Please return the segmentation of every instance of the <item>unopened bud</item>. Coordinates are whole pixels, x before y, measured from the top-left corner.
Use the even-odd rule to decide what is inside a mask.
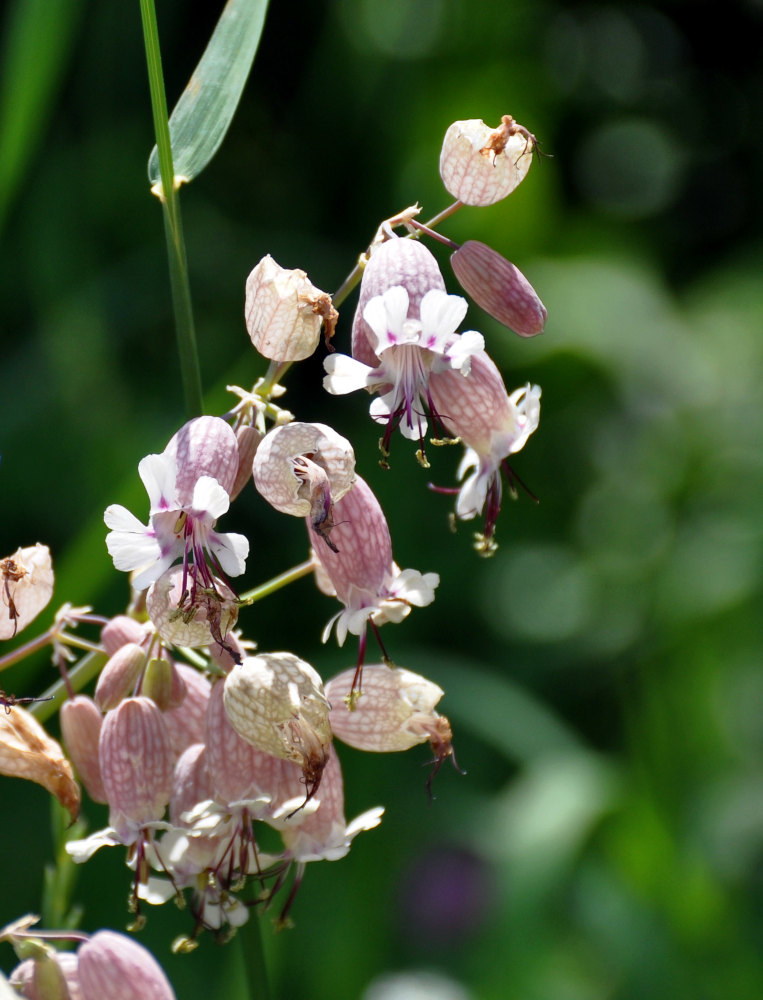
[[[142,684],[141,693],[152,700],[162,710],[178,707],[182,702],[185,696],[185,683],[170,660],[165,657],[154,657],[148,662]]]
[[[517,267],[488,246],[478,241],[466,241],[451,257],[451,265],[460,284],[479,306],[504,325],[523,337],[532,337],[542,332],[547,318],[547,311],[530,283]]]
[[[107,653],[111,656],[122,646],[129,642],[140,644],[146,638],[146,625],[126,615],[116,615],[101,629],[101,640]]]
[[[48,947],[38,957],[25,959],[11,973],[10,984],[20,995],[30,1000],[81,1000],[82,996],[79,986],[77,956],[71,952],[57,952]],[[0,991],[0,998],[6,995]]]
[[[84,787],[93,801],[103,803],[108,801],[101,774],[99,754],[99,741],[103,720],[103,716],[92,699],[86,696],[79,695],[61,705],[59,716],[63,740],[70,758]]]
[[[28,625],[48,603],[53,593],[54,579],[50,552],[47,546],[39,544],[19,549],[12,555],[0,560],[0,640],[11,638]]]
[[[290,362],[302,360],[312,355],[318,343],[321,326],[325,321],[327,342],[333,335],[338,316],[329,295],[313,285],[303,270],[286,270],[268,254],[257,264],[248,277],[246,287],[245,317],[248,332],[254,346],[265,358],[281,362]]]
[[[122,833],[126,821],[141,824],[160,819],[169,800],[172,787],[173,755],[165,722],[161,711],[151,699],[141,696],[127,699],[106,715],[101,732],[99,748],[103,782],[110,808],[110,825]]]
[[[205,721],[211,686],[206,677],[198,670],[185,664],[175,664],[175,669],[182,679],[185,687],[185,697],[179,706],[165,711],[164,716],[174,753],[178,756],[188,747],[194,743],[205,742]]]
[[[134,642],[128,642],[117,650],[109,659],[102,670],[97,683],[94,698],[102,713],[115,707],[132,692],[138,678],[146,665],[146,656],[144,650]]]
[[[327,760],[332,738],[329,722],[329,704],[325,696],[320,676],[309,664],[289,652],[277,652],[248,657],[231,671],[225,681],[224,702],[227,715],[235,731],[256,748],[274,756],[299,763],[302,767],[308,798],[316,792]]]
[[[239,456],[238,469],[234,483],[230,492],[231,502],[236,498],[251,479],[252,471],[252,463],[263,434],[252,425],[242,425],[235,431]]]
[[[100,931],[78,948],[79,974],[83,1000],[131,1000],[138,997],[142,1000],[175,1000],[175,994],[162,969],[147,949],[125,935],[109,931]]]
[[[530,168],[537,143],[534,136],[509,115],[504,115],[501,124],[493,130],[478,118],[454,122],[446,132],[440,157],[440,174],[447,191],[464,204],[475,206],[491,205],[509,195],[522,181]]]
[[[355,668],[348,669],[326,683],[326,694],[332,705],[330,721],[335,737],[360,750],[379,752],[402,751],[429,740],[437,729],[438,716],[434,709],[444,693],[440,687],[422,676],[402,668],[380,664],[363,667],[363,695],[350,712],[344,699],[354,677]]]

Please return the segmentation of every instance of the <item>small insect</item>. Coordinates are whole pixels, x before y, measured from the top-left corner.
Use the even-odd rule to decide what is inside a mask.
[[[12,694],[9,694],[0,689],[0,704],[5,710],[6,714],[10,714],[13,707],[20,705],[52,700],[53,696],[43,697],[36,697],[26,696],[18,697]]]

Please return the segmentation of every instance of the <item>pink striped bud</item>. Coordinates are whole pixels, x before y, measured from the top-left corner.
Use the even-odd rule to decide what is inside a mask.
[[[230,723],[239,735],[256,748],[273,756],[298,763],[302,768],[308,799],[317,791],[330,748],[332,737],[328,719],[329,705],[324,693],[321,678],[312,666],[287,651],[249,656],[231,671],[225,681],[224,704]]]
[[[478,118],[454,122],[447,130],[440,156],[440,174],[444,185],[450,194],[465,204],[475,206],[491,205],[509,195],[523,180],[530,168],[537,143],[534,136],[509,115],[504,115],[501,124],[493,130]]]
[[[238,476],[239,452],[235,434],[229,424],[221,418],[212,416],[201,416],[188,421],[173,435],[163,452],[164,457],[172,459],[176,466],[175,488],[177,505],[181,508],[192,505],[195,486],[201,477],[207,476],[217,481],[229,495]]]
[[[78,967],[83,1000],[175,1000],[175,994],[164,972],[148,950],[127,936],[109,931],[100,931],[78,948]]]
[[[12,971],[9,982],[15,991],[28,1000],[83,1000],[79,980],[77,955],[72,952],[56,952],[50,948],[45,948],[46,954],[36,958],[25,959]],[[0,997],[6,996],[0,990]]]
[[[312,355],[318,343],[321,325],[325,323],[327,343],[332,336],[339,317],[330,296],[313,285],[303,270],[287,270],[281,266],[268,254],[255,267],[247,278],[245,310],[246,324],[253,346],[266,358],[282,362],[292,362],[302,360]]]
[[[47,546],[37,543],[36,545],[18,549],[12,555],[0,560],[0,636],[0,640],[11,638],[24,628],[45,608],[52,596],[54,585],[54,578],[50,551]]]
[[[451,257],[451,264],[460,284],[478,305],[504,325],[523,337],[532,337],[542,332],[547,318],[547,311],[530,283],[514,265],[488,246],[478,241],[466,241]]]
[[[141,696],[127,699],[106,715],[101,732],[99,747],[102,778],[110,809],[110,825],[116,829],[121,839],[129,843],[132,828],[160,819],[170,798],[172,786],[173,756],[168,733],[162,712],[150,699]]]
[[[146,665],[146,655],[143,649],[134,642],[128,642],[119,648],[108,660],[101,671],[95,690],[95,701],[99,709],[104,712],[115,707],[132,692],[139,677]]]
[[[113,655],[119,648],[128,643],[142,644],[145,639],[147,632],[147,625],[125,615],[117,615],[106,624],[101,631],[101,640],[109,656]]]
[[[108,798],[102,781],[99,754],[99,741],[103,720],[103,716],[92,699],[86,696],[79,695],[61,705],[59,716],[63,740],[70,758],[82,783],[93,801],[107,804]]]
[[[279,511],[301,517],[310,517],[314,524],[322,525],[331,520],[331,506],[350,490],[355,480],[355,457],[351,443],[326,424],[293,422],[273,429],[264,438],[254,459],[253,470],[255,486],[262,496]]]
[[[258,429],[251,425],[242,425],[235,430],[239,455],[238,468],[235,480],[230,492],[230,498],[231,502],[239,495],[251,478],[252,472],[252,464],[263,435]]]
[[[436,260],[430,251],[417,240],[401,237],[394,237],[370,248],[370,256],[363,273],[358,302],[353,322],[352,337],[352,356],[372,368],[377,368],[380,359],[375,352],[376,337],[362,314],[371,299],[384,293],[393,286],[402,286],[408,294],[408,318],[420,319],[419,306],[426,293],[433,289],[445,291],[445,283]]]
[[[175,669],[184,682],[185,696],[181,704],[164,712],[164,716],[174,754],[178,757],[191,744],[205,742],[205,721],[211,686],[208,680],[200,671],[185,664],[176,664]]]
[[[440,687],[422,676],[400,667],[391,668],[382,664],[363,667],[363,696],[351,712],[344,701],[354,675],[354,668],[343,672],[329,681],[326,686],[326,694],[332,705],[330,720],[334,736],[356,749],[375,752],[402,751],[429,740],[436,729],[438,716],[434,709],[444,693]]]

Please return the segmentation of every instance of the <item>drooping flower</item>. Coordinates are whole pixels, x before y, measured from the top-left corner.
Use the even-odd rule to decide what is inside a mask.
[[[146,526],[121,505],[107,507],[103,520],[111,530],[107,536],[107,546],[117,569],[137,572],[132,581],[136,590],[145,589],[178,561],[182,561],[182,591],[189,594],[190,604],[196,604],[197,589],[215,589],[215,575],[238,576],[244,571],[249,545],[245,537],[238,534],[221,534],[214,530],[217,519],[229,509],[229,492],[235,484],[239,458],[235,434],[226,422],[217,417],[201,417],[188,422],[171,440],[162,455],[147,455],[139,464],[139,473],[149,495],[150,519]]]
[[[333,334],[338,317],[330,296],[313,285],[305,272],[299,269],[289,270],[280,266],[270,255],[265,255],[249,275],[246,284],[246,300],[245,311],[247,330],[254,346],[265,358],[281,362],[291,362],[305,359],[313,353],[318,343],[321,325],[325,323],[325,334],[327,342]]]
[[[357,477],[354,486],[334,507],[335,524],[332,535],[336,549],[328,550],[319,541],[319,536],[308,521],[308,528],[316,559],[322,571],[323,591],[334,593],[344,606],[329,622],[322,635],[325,642],[335,624],[338,644],[343,645],[348,632],[359,636],[363,645],[369,620],[374,627],[390,622],[401,622],[408,614],[412,606],[424,607],[432,602],[440,577],[434,573],[421,574],[412,568],[401,571],[393,559],[390,534],[386,519],[377,498],[362,478]]]
[[[459,492],[456,507],[456,517],[465,520],[473,519],[486,508],[485,532],[477,540],[482,554],[491,554],[495,547],[493,536],[502,496],[501,469],[509,455],[519,451],[539,424],[541,387],[528,384],[508,395],[499,370],[484,351],[473,356],[471,370],[467,378],[454,378],[452,373],[446,372],[433,377],[431,383],[432,395],[441,411],[447,414],[445,425],[467,446],[457,475],[464,480]]]
[[[39,543],[33,546],[20,548],[10,556],[0,560],[0,640],[14,637],[16,633],[26,627],[48,603],[53,593],[54,579],[50,551],[48,547]]]
[[[473,206],[491,205],[509,195],[521,182],[529,171],[537,144],[535,137],[509,115],[504,115],[500,125],[493,130],[480,119],[455,121],[446,131],[440,157],[440,174],[444,185],[450,194],[465,204]]]
[[[225,681],[224,694],[225,709],[231,724],[238,734],[255,748],[273,756],[296,762],[301,766],[306,790],[306,800],[312,797],[318,789],[331,746],[332,736],[328,720],[329,704],[325,696],[321,679],[313,667],[290,652],[276,652],[247,657],[229,673]]]
[[[275,509],[293,516],[308,517],[328,545],[332,545],[329,536],[333,523],[333,504],[351,488],[355,478],[355,457],[351,443],[326,424],[293,422],[273,429],[263,439],[255,457],[252,468],[255,485],[258,491]]]
[[[387,425],[381,448],[386,454],[393,430],[398,426],[405,437],[419,442],[423,453],[423,441],[427,428],[427,412],[441,422],[429,390],[429,379],[434,372],[453,370],[463,375],[468,373],[473,354],[485,347],[482,335],[474,331],[455,332],[467,312],[466,300],[435,289],[428,291],[419,304],[420,319],[409,318],[409,296],[404,286],[395,286],[367,302],[363,315],[373,334],[373,349],[380,362],[373,368],[347,356],[335,354],[324,359],[325,370],[324,387],[333,394],[343,394],[363,387],[382,394],[371,404],[370,413],[375,422]]]

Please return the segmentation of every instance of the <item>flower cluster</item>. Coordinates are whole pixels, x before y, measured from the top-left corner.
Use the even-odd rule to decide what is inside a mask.
[[[434,773],[452,754],[450,723],[435,710],[444,691],[424,677],[392,663],[379,630],[434,602],[439,575],[399,566],[393,557],[392,534],[380,502],[360,473],[352,443],[327,423],[300,421],[278,404],[288,367],[315,352],[323,329],[327,350],[324,385],[330,395],[364,389],[374,396],[369,414],[382,429],[381,466],[387,469],[394,430],[415,443],[420,464],[429,467],[426,449],[430,427],[436,443],[461,443],[455,518],[486,517],[476,545],[484,555],[493,551],[495,530],[508,458],[520,450],[538,425],[540,389],[529,383],[509,393],[479,331],[462,328],[468,308],[466,298],[448,293],[438,262],[421,238],[441,235],[416,221],[417,207],[384,222],[353,276],[361,287],[352,325],[350,354],[337,353],[328,345],[337,325],[339,300],[315,287],[303,271],[282,269],[268,254],[256,265],[246,284],[244,319],[253,345],[271,364],[250,390],[229,386],[237,401],[226,415],[191,418],[172,436],[163,451],[143,457],[137,468],[149,498],[147,524],[116,503],[105,510],[106,545],[116,568],[131,574],[130,613],[101,622],[100,641],[84,647],[106,656],[92,695],[70,692],[60,712],[62,739],[75,770],[91,799],[109,806],[108,826],[66,845],[75,861],[84,862],[103,846],[122,846],[133,877],[130,904],[138,928],[146,906],[189,895],[194,926],[180,947],[189,947],[204,928],[224,935],[246,921],[252,906],[267,906],[289,876],[298,887],[309,862],[341,859],[358,833],[376,827],[384,810],[375,806],[347,823],[338,740],[368,752],[394,752],[429,743]],[[323,629],[322,641],[357,636],[356,661],[326,682],[297,651],[261,651],[237,628],[240,610],[307,575],[340,606]],[[516,189],[532,163],[535,139],[507,115],[495,131],[477,121],[457,122],[447,131],[440,161],[442,180],[459,205],[489,205]],[[477,240],[458,247],[447,240],[455,277],[480,307],[524,338],[541,332],[547,314],[535,291],[514,265]],[[235,589],[251,551],[248,538],[216,527],[247,483],[277,512],[304,520],[304,563],[247,592]],[[36,730],[12,698],[3,696],[7,712],[19,713],[0,741],[0,770],[44,783],[76,814],[80,797],[61,747]],[[42,961],[86,997],[96,996],[103,956],[149,982],[154,972],[118,936],[104,932],[65,960],[44,950],[15,979],[30,997]],[[11,637],[43,608],[52,593],[53,577],[48,550],[38,545],[2,560],[0,637]],[[50,633],[58,661],[65,673],[69,624],[95,622],[88,609],[69,610]],[[378,643],[381,662],[366,665],[368,638]],[[153,981],[145,996],[171,996]],[[258,883],[256,900],[245,891],[248,879]],[[279,917],[283,923],[295,892],[291,891]]]

